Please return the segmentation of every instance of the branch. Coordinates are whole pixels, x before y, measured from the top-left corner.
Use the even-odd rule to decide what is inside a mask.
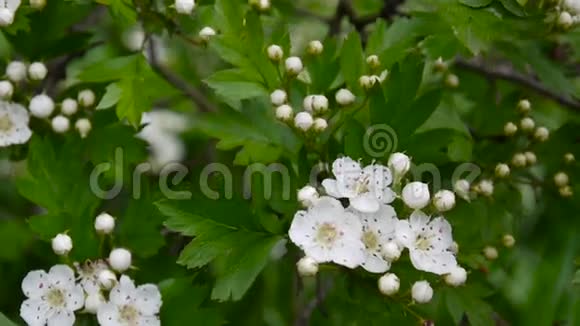
[[[319,275],[317,275],[316,284],[316,297],[311,300],[307,305],[303,306],[296,321],[295,322],[295,326],[307,326],[310,324],[310,320],[311,316],[315,309],[320,308],[327,296],[332,285],[330,281],[323,283]]]
[[[492,79],[500,79],[513,82],[519,84],[532,90],[547,98],[551,99],[560,104],[571,109],[580,111],[580,101],[574,98],[564,94],[560,94],[553,91],[531,76],[526,75],[516,71],[512,67],[506,66],[496,66],[498,67],[486,66],[484,63],[475,61],[469,61],[462,58],[457,58],[454,63],[456,67],[478,73]]]
[[[215,107],[200,90],[193,86],[170,70],[159,62],[156,47],[156,43],[154,37],[149,37],[148,47],[149,57],[149,62],[151,66],[159,75],[176,88],[180,90],[183,94],[191,99],[198,107],[203,112],[210,112],[215,111]]]

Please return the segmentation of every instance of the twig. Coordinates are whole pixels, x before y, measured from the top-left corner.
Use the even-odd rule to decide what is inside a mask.
[[[479,73],[494,79],[500,79],[513,82],[521,85],[530,89],[547,98],[551,99],[564,106],[576,110],[580,110],[580,101],[567,95],[557,93],[551,90],[537,80],[530,76],[517,72],[513,68],[506,66],[496,66],[498,67],[487,66],[483,63],[474,61],[469,61],[462,58],[457,58],[454,63],[456,67]]]
[[[307,305],[303,306],[302,310],[299,312],[299,316],[295,322],[295,326],[308,326],[310,323],[310,319],[312,314],[314,310],[321,307],[329,292],[333,284],[329,281],[323,283],[319,275],[317,275],[316,284],[316,297],[311,300]]]
[[[202,112],[211,112],[216,110],[214,106],[199,89],[191,85],[186,81],[168,69],[158,61],[155,39],[153,37],[149,37],[148,47],[149,57],[150,58],[149,62],[152,68],[168,82],[181,91],[186,96],[190,98],[198,107]]]

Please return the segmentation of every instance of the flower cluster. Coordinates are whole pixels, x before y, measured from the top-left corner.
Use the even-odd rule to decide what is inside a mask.
[[[560,5],[556,9],[559,13],[557,17],[556,23],[562,28],[567,29],[571,27],[580,23],[580,0],[563,0]]]
[[[465,282],[467,272],[457,264],[451,226],[440,213],[452,209],[455,204],[455,194],[447,190],[439,191],[431,198],[428,186],[420,182],[406,182],[399,194],[393,189],[399,189],[410,166],[410,160],[404,153],[395,153],[390,157],[388,167],[375,163],[363,167],[360,163],[348,157],[339,158],[332,163],[333,178],[326,179],[321,183],[326,195],[320,196],[314,187],[307,186],[299,191],[298,199],[307,209],[296,212],[289,231],[290,240],[304,251],[305,257],[298,262],[298,270],[303,275],[312,275],[317,272],[318,264],[330,262],[350,268],[361,267],[372,273],[385,273],[401,255],[404,249],[408,250],[412,265],[418,270],[445,276],[446,283],[456,286]],[[379,279],[380,292],[390,295],[398,291],[399,281],[396,275],[389,273]],[[426,280],[413,285],[413,298],[418,302],[429,302],[433,292]],[[399,219],[400,214],[391,205],[399,197],[411,211],[409,218]],[[423,211],[430,203],[438,213],[432,217]],[[348,201],[344,206],[339,200]]]
[[[67,265],[55,265],[47,272],[39,270],[29,272],[23,280],[22,285],[22,291],[27,298],[21,305],[20,314],[23,320],[29,325],[56,325],[61,326],[74,325],[76,319],[75,312],[80,311],[90,314],[95,314],[100,325],[109,326],[160,325],[158,314],[162,304],[161,295],[156,285],[150,284],[135,286],[133,280],[123,273],[130,268],[132,259],[130,251],[123,248],[116,248],[111,251],[107,260],[99,259],[82,263],[73,263],[74,269]],[[66,256],[73,248],[72,238],[63,232],[52,239],[52,248],[57,255]],[[103,236],[111,234],[114,230],[115,220],[110,214],[102,213],[95,220],[95,231]],[[118,280],[116,272],[120,275]]]

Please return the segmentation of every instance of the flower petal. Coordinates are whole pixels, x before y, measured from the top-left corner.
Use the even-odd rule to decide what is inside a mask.
[[[154,316],[150,316],[144,317],[146,316],[142,317],[141,317],[138,322],[138,326],[159,326],[161,325],[160,320],[158,317]]]
[[[56,312],[52,314],[52,316],[48,319],[47,326],[73,326],[76,318],[74,313],[70,311],[66,310],[57,310]]]
[[[47,315],[49,308],[45,301],[38,299],[29,299],[24,301],[21,305],[20,310],[20,315],[23,320],[30,326],[41,326],[46,324],[47,319]]]
[[[453,243],[452,232],[452,228],[448,221],[442,217],[438,217],[434,219],[429,223],[429,229],[436,237],[437,241],[433,241],[434,249],[440,251],[444,251],[450,247]]]
[[[340,193],[338,189],[336,180],[332,179],[326,179],[322,181],[322,185],[326,191],[327,195],[337,198],[341,198],[343,197],[341,193]]]
[[[411,248],[414,247],[416,239],[416,233],[411,227],[411,225],[408,220],[398,220],[395,226],[395,233],[397,242],[401,245],[407,248]]]
[[[367,253],[364,262],[360,264],[364,269],[372,273],[384,273],[390,269],[391,264],[380,256],[379,253],[372,253],[367,251]]]
[[[343,179],[342,176],[350,176],[354,175],[357,176],[361,171],[361,167],[359,162],[353,160],[349,157],[343,157],[335,160],[332,165],[332,171],[335,176],[337,180]]]
[[[364,262],[365,258],[365,250],[364,245],[360,239],[354,239],[351,237],[344,238],[344,237],[334,245],[330,254],[334,263],[345,266],[349,268],[353,269],[359,266]]]
[[[350,203],[352,207],[361,212],[366,213],[372,213],[378,211],[380,207],[378,202],[374,194],[368,192],[350,199]]]
[[[409,222],[411,226],[414,231],[419,231],[423,228],[426,227],[429,221],[429,217],[425,213],[420,210],[414,210],[409,219]]]
[[[25,295],[30,298],[39,298],[45,293],[48,288],[49,282],[48,274],[42,270],[36,270],[28,273],[22,282],[22,290]]]
[[[85,299],[83,290],[82,286],[79,284],[72,287],[74,288],[69,289],[65,299],[66,299],[66,308],[72,311],[76,311],[84,306],[84,299]]]
[[[118,284],[112,289],[110,293],[109,298],[111,302],[117,305],[124,305],[132,302],[135,298],[135,286],[133,281],[126,275],[122,275]]]
[[[433,252],[429,252],[421,250],[410,250],[410,255],[411,261],[414,267],[419,270],[429,272],[440,275],[443,275],[451,272],[457,265],[457,263],[453,254],[448,252],[443,252],[437,253]]]
[[[116,305],[112,303],[107,303],[100,306],[97,313],[97,317],[98,321],[101,326],[120,326],[119,319],[119,312]]]
[[[298,246],[302,248],[312,245],[314,240],[316,227],[315,226],[316,220],[311,218],[306,211],[298,211],[294,216],[291,226],[289,230],[289,236],[291,241]]]
[[[48,277],[51,284],[60,288],[68,289],[74,287],[75,278],[73,270],[69,266],[65,265],[55,265],[49,270]]]
[[[138,287],[136,291],[136,296],[135,303],[143,315],[149,316],[159,313],[160,308],[162,304],[161,295],[159,291],[158,287],[152,284],[146,284]]]

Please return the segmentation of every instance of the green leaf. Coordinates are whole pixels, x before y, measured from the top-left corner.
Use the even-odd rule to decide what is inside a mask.
[[[493,2],[493,0],[460,0],[461,3],[470,7],[475,8],[479,8],[487,6]]]
[[[204,81],[206,84],[215,91],[217,95],[233,108],[240,109],[240,101],[257,97],[266,97],[269,93],[260,83],[253,81],[249,81],[252,77],[240,69],[231,69],[227,70],[222,70],[215,73]]]
[[[500,1],[504,8],[513,14],[519,17],[522,17],[526,15],[524,8],[516,1],[518,0],[500,0]]]
[[[119,21],[123,22],[124,25],[129,26],[135,24],[137,17],[137,13],[133,7],[132,1],[128,0],[96,0],[96,2],[109,6],[111,12],[115,18]]]
[[[389,110],[395,116],[401,115],[414,100],[421,84],[424,66],[424,59],[419,54],[411,54],[405,58],[402,62],[394,66],[387,79],[383,84],[386,99],[388,104]],[[391,118],[382,122],[390,122]]]
[[[23,222],[15,220],[2,220],[0,223],[0,261],[15,261],[21,259],[21,255],[24,255],[27,248],[33,241],[33,235]],[[1,315],[0,320],[1,322]]]
[[[141,54],[129,55],[131,56],[119,57],[105,60],[92,65],[86,68],[78,74],[78,79],[84,82],[105,82],[135,77],[138,72],[137,67],[139,63],[143,59]]]
[[[106,87],[106,91],[98,104],[96,108],[97,110],[110,108],[116,105],[119,101],[121,97],[122,93],[122,89],[118,83],[111,83]]]
[[[495,324],[493,317],[494,312],[491,306],[481,299],[477,297],[471,292],[469,288],[458,288],[445,291],[445,299],[448,309],[456,324],[459,324],[464,312],[467,316],[471,326],[486,326]]]
[[[17,324],[8,319],[4,314],[0,312],[0,325],[3,326],[17,326]]]
[[[416,129],[420,127],[433,113],[440,103],[441,97],[441,90],[435,90],[425,94],[419,98],[403,111],[398,112],[396,116],[394,117],[392,125],[396,131],[398,137],[403,140],[407,137],[414,133]]]
[[[341,71],[346,83],[351,90],[359,90],[360,88],[358,81],[361,75],[363,75],[364,69],[364,55],[360,38],[358,32],[354,31],[348,35],[343,44],[340,61]]]
[[[158,285],[160,289],[163,299],[163,304],[160,315],[163,325],[172,326],[182,326],[184,320],[202,320],[204,325],[212,326],[214,325],[218,326],[224,324],[224,319],[223,312],[213,305],[204,304],[204,302],[210,294],[211,288],[205,285],[201,286],[192,284],[191,280],[184,278],[166,279]]]
[[[139,191],[140,198],[131,200],[127,209],[118,221],[119,226],[118,228],[120,243],[124,246],[131,249],[137,255],[141,257],[147,257],[155,255],[165,243],[164,237],[161,232],[161,228],[163,221],[162,216],[157,210],[152,201],[151,195],[144,185],[137,189],[133,189],[133,191]]]
[[[150,110],[152,105],[152,100],[148,95],[146,90],[148,85],[142,77],[137,76],[132,78],[130,77],[122,79],[118,84],[119,87],[122,91],[122,95],[118,102],[116,110],[118,118],[122,121],[125,117],[136,129],[140,125],[142,113]]]

